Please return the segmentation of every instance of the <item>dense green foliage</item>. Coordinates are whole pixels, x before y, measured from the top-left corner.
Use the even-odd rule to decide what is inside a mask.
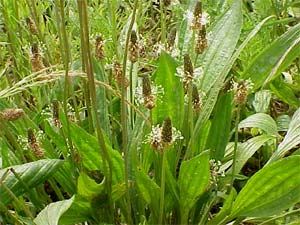
[[[176,0],[147,1],[143,0],[76,0],[0,0],[0,140],[0,224],[54,225],[59,224],[186,224],[212,225],[233,224],[300,224],[300,0],[204,0],[200,1]]]

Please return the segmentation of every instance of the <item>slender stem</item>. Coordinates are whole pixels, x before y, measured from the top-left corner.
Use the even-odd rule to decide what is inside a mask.
[[[237,108],[236,114],[235,127],[234,145],[233,157],[232,168],[232,174],[231,183],[231,187],[230,189],[234,188],[233,187],[234,179],[236,171],[235,169],[236,165],[236,156],[238,144],[238,128],[240,117],[240,112],[241,108],[240,107],[242,106],[238,105]]]
[[[90,91],[89,93],[88,83],[85,81],[83,81],[84,96],[86,103],[86,109],[88,116],[88,121],[90,134],[94,132],[93,120],[92,115],[91,105],[92,105],[90,97]],[[81,36],[80,40],[82,48],[81,47],[82,63],[82,71],[86,72],[87,58],[85,52],[86,52],[85,47],[85,39],[84,34],[82,28],[80,31],[80,36]],[[83,27],[83,23],[81,19],[79,20],[80,26],[81,27]],[[81,15],[81,11],[79,9],[79,15]]]
[[[130,73],[129,71],[130,75],[129,73],[130,81],[130,102],[134,104],[133,95],[133,76],[132,78],[133,74],[133,65],[135,64],[131,63],[130,66]],[[130,108],[130,118],[131,128],[133,128],[134,124],[134,112],[132,108]]]
[[[60,25],[62,36],[61,44],[63,47],[64,52],[62,56],[64,57],[65,80],[64,89],[64,102],[63,106],[66,119],[67,137],[68,148],[70,149],[71,163],[73,167],[72,171],[75,172],[75,165],[74,150],[71,137],[70,127],[70,123],[68,119],[68,98],[70,94],[71,90],[70,85],[70,79],[68,74],[69,72],[70,52],[69,48],[70,50],[65,23],[64,0],[60,0],[60,3],[59,8],[61,21]]]
[[[106,193],[108,198],[109,204],[109,211],[110,215],[108,216],[112,223],[114,218],[113,215],[113,203],[111,193],[112,195],[112,161],[106,146],[103,133],[101,128],[101,124],[99,118],[97,110],[98,108],[98,104],[96,96],[96,89],[94,73],[93,68],[92,58],[89,43],[89,38],[88,19],[87,2],[82,0],[77,0],[79,15],[81,22],[82,20],[81,26],[82,24],[81,31],[81,36],[84,40],[83,46],[84,50],[83,52],[86,58],[86,65],[90,95],[91,99],[93,115],[95,123],[98,142],[100,148],[100,152],[102,156],[103,172],[106,178],[105,183]],[[108,163],[108,168],[106,167]],[[105,101],[105,99],[102,100]]]
[[[165,12],[164,1],[162,0],[160,0],[160,8],[161,24],[161,43],[164,44],[165,44],[166,36],[166,17]]]
[[[192,157],[194,153],[193,149],[194,135],[194,130],[193,107],[192,98],[194,97],[192,96],[193,86],[192,81],[190,81],[188,87],[188,118],[189,130],[190,136],[189,134],[190,145],[190,149],[188,150],[190,154],[188,157]]]
[[[138,6],[139,0],[135,0],[132,16],[129,27],[128,28],[124,53],[123,62],[123,69],[121,91],[122,89],[121,96],[121,112],[122,134],[122,145],[125,161],[125,181],[127,192],[126,192],[128,217],[127,218],[129,224],[132,224],[131,217],[131,205],[129,189],[129,181],[128,183],[129,175],[129,161],[128,146],[128,139],[127,141],[128,136],[127,129],[128,129],[127,122],[127,108],[126,101],[125,101],[127,97],[126,94],[125,79],[126,75],[126,69],[129,43],[131,35],[131,32],[135,21],[136,13]]]
[[[161,172],[161,177],[160,194],[160,202],[159,219],[159,223],[157,224],[161,225],[163,224],[164,210],[164,206],[165,188],[165,176],[166,158],[166,150],[168,149],[163,149],[162,155]]]

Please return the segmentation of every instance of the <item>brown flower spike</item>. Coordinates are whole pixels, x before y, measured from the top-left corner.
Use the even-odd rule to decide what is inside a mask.
[[[24,115],[26,113],[22,110],[24,109],[16,109],[12,108],[8,108],[6,109],[2,112],[0,113],[3,117],[5,120],[9,121],[13,121],[18,119]]]
[[[38,33],[37,28],[33,21],[30,17],[27,17],[26,20],[26,24],[30,33],[33,35],[37,35]]]
[[[202,25],[201,23],[202,11],[202,3],[201,1],[197,1],[194,9],[194,16],[192,24],[192,28],[195,29],[201,29]]]
[[[184,92],[186,95],[188,88],[188,84],[189,86],[190,81],[192,81],[194,75],[194,71],[192,63],[189,55],[187,54],[185,54],[184,57],[184,71],[183,84]]]
[[[27,131],[28,145],[32,152],[34,156],[35,156],[39,159],[44,158],[45,152],[44,153],[44,149],[41,148],[40,145],[35,136],[33,129],[29,128]]]
[[[132,30],[131,33],[130,41],[129,46],[129,60],[133,63],[134,63],[138,60],[139,54],[139,49],[137,37],[136,31]]]
[[[97,36],[96,38],[95,45],[95,55],[96,59],[101,60],[105,57],[104,48],[104,41],[102,37],[101,36]]]
[[[144,102],[143,100],[143,105],[150,110],[155,107],[155,101],[156,101],[155,97],[152,93],[151,86],[151,82],[148,76],[149,75],[147,75],[143,77],[142,84],[142,91]]]
[[[31,63],[32,71],[35,72],[39,71],[45,68],[45,67],[42,61],[42,57],[39,51],[39,47],[37,43],[33,43],[31,47],[31,60],[30,58]]]
[[[162,130],[162,134],[161,136],[162,142],[166,145],[168,145],[172,143],[172,125],[171,120],[168,116],[168,118],[166,118],[163,124]]]
[[[207,48],[208,47],[208,43],[206,35],[206,29],[205,25],[202,25],[202,27],[199,31],[198,36],[196,42],[195,48],[195,52],[198,54],[202,54]]]
[[[114,62],[113,67],[113,69],[114,77],[117,83],[119,88],[123,87],[122,86],[122,76],[123,70],[122,65],[118,62]],[[129,82],[128,78],[125,77],[125,87],[128,87],[129,86]]]
[[[61,126],[62,126],[60,121],[59,118],[59,102],[56,100],[55,99],[52,103],[52,118],[53,122],[56,127],[61,128]]]

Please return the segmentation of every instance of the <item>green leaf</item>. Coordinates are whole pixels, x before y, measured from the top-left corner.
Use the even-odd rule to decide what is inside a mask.
[[[12,191],[14,195],[18,197],[20,195],[25,194],[26,190],[23,185],[24,183],[30,188],[35,188],[35,187],[49,178],[58,170],[60,166],[62,166],[63,162],[62,160],[52,159],[43,159],[45,160],[40,160],[33,162],[20,165],[9,167],[14,169],[22,181],[21,183],[16,177],[12,171],[8,170],[9,168],[7,168],[0,170],[0,180],[3,180],[0,184],[0,196],[1,202],[5,205],[9,204],[13,200],[10,194],[6,190],[3,186],[4,185]]]
[[[207,94],[206,100],[197,120],[194,130],[194,136],[197,137],[200,129],[206,122],[209,118],[217,101],[220,90],[223,88],[225,79],[232,66],[245,46],[258,31],[261,27],[262,23],[251,32],[247,38],[238,49],[232,57],[232,54],[236,47],[236,45],[239,39],[242,23],[242,12],[241,1],[238,0],[233,3],[231,7],[220,19],[212,30],[212,39],[209,47],[203,59],[204,73],[203,83],[201,80],[199,85],[203,91]]]
[[[282,157],[291,149],[300,143],[300,107],[294,114],[292,118],[286,135],[283,140],[279,145],[277,149],[273,155],[271,157],[267,163],[267,164],[273,162]]]
[[[91,199],[98,195],[102,192],[104,191],[104,180],[99,184],[97,183],[87,175],[83,173],[82,172],[78,178],[78,194],[88,199]]]
[[[242,77],[247,80],[249,77],[254,84],[254,89],[257,89],[263,85],[266,79],[271,80],[275,78],[280,72],[284,71],[284,69],[288,67],[295,58],[299,56],[300,46],[298,42],[294,47],[293,45],[296,40],[299,39],[300,31],[300,23],[291,28],[285,33],[277,39],[269,46],[256,57],[245,71],[243,72]],[[275,68],[277,68],[276,71],[272,71]],[[268,78],[270,74],[273,76],[269,78]],[[294,48],[290,49],[291,45]],[[272,74],[275,72],[277,72],[273,75]]]
[[[182,121],[184,105],[183,91],[182,84],[179,77],[175,75],[177,64],[175,60],[171,56],[164,52],[162,52],[160,57],[159,62],[158,68],[155,75],[155,84],[162,87],[163,91],[162,98],[157,101],[157,106],[153,109],[153,113],[154,123],[161,123],[165,118],[170,117],[174,126],[178,128],[181,127],[180,121]]]
[[[291,119],[289,115],[281,115],[276,118],[277,128],[278,126],[278,131],[282,131],[287,132],[287,130],[288,130]]]
[[[71,225],[86,221],[90,221],[92,218],[92,208],[89,200],[88,200],[81,196],[77,195],[75,195],[75,200],[74,198],[73,203],[67,211],[60,217],[59,224],[69,224]]]
[[[235,171],[237,175],[243,167],[245,165],[249,158],[251,158],[254,153],[263,145],[268,141],[272,140],[276,140],[274,136],[262,135],[260,136],[254,137],[239,145],[238,146],[236,157],[236,160]],[[227,172],[229,173],[232,171],[230,170]]]
[[[242,12],[241,1],[235,1],[232,5],[230,9],[226,12],[216,24],[213,28],[211,32],[211,40],[210,45],[203,59],[204,76],[202,81],[199,88],[207,94],[216,83],[219,80],[224,80],[227,74],[223,73],[224,68],[230,64],[230,59],[236,47],[240,35],[242,23]]]
[[[279,99],[293,107],[297,108],[299,105],[299,101],[295,94],[295,93],[292,88],[288,86],[289,85],[285,83],[281,77],[277,77],[282,79],[276,79],[270,84],[270,88],[271,90]]]
[[[34,220],[34,222],[38,225],[58,225],[58,222],[62,214],[63,214],[69,209],[72,204],[74,200],[74,195],[73,197],[67,200],[60,201],[53,203],[50,204],[43,209]]]
[[[106,90],[102,87],[101,86],[96,89],[97,93],[98,105],[98,107],[99,116],[101,123],[102,128],[105,132],[107,136],[111,136],[110,133],[110,126],[108,110],[108,105],[106,99]],[[100,64],[94,57],[93,59],[93,66],[95,74],[98,80],[102,81],[103,82],[107,82],[107,80],[102,69],[99,64]]]
[[[251,177],[238,195],[233,205],[232,212],[230,217],[233,218],[239,216],[264,217],[276,215],[286,209],[293,206],[296,202],[300,201],[300,156],[290,156],[292,157],[285,158],[266,166]]]
[[[237,194],[234,188],[233,188],[223,203],[223,205],[220,211],[209,221],[207,225],[212,225],[221,224],[222,221],[230,214],[231,210],[232,204]]]
[[[99,184],[87,175],[83,173],[82,172],[78,178],[78,195],[79,195],[89,200],[91,200],[95,198],[101,194],[104,194],[105,187],[104,186],[104,180],[100,183]],[[112,197],[113,201],[116,201],[124,195],[126,191],[126,188],[125,183],[121,183],[123,184],[117,184],[112,186]]]
[[[96,137],[90,134],[86,131],[80,127],[74,124],[71,124],[72,139],[77,150],[82,158],[82,162],[84,166],[90,171],[97,170],[103,171],[102,164],[102,159],[99,145]],[[113,170],[112,179],[113,183],[122,183],[124,179],[124,162],[122,156],[115,150],[113,150],[109,144],[106,144],[106,147],[111,157],[113,166]]]
[[[261,17],[265,17],[274,14],[276,14],[276,9],[273,7],[272,0],[257,0],[252,3],[253,5],[253,7],[256,13],[260,15]]]
[[[72,170],[73,168],[70,161],[68,161],[63,164],[55,174],[54,177],[59,184],[63,187],[65,191],[72,195],[76,193],[76,184],[77,180],[73,179],[70,179],[70,174],[72,174]]]
[[[254,108],[257,113],[267,113],[269,109],[270,103],[272,96],[271,92],[268,90],[261,90],[255,93],[255,97],[253,103],[252,103]]]
[[[243,120],[239,123],[239,129],[249,127],[255,127],[260,129],[264,131],[266,134],[271,135],[277,136],[278,134],[277,129],[277,125],[273,118],[267,114],[263,113],[257,113],[255,114],[250,116]]]
[[[204,192],[208,184],[210,178],[209,159],[209,151],[206,151],[201,154],[189,160],[182,163],[180,169],[178,181],[180,193],[180,200],[179,202],[180,206],[181,218],[181,222],[186,223],[190,209],[193,207],[197,200]]]
[[[148,204],[149,204],[152,210],[151,210],[154,214],[154,215],[158,216],[159,205],[160,193],[160,187],[141,170],[137,170],[135,174],[136,176],[136,184],[139,191],[141,195],[146,202]]]
[[[212,158],[216,160],[220,160],[224,157],[226,145],[228,141],[230,129],[231,129],[232,105],[232,100],[231,93],[227,93],[225,94],[220,96],[217,103],[213,113],[212,126],[211,124],[209,136],[207,142],[206,149],[211,149],[211,157],[209,158]]]

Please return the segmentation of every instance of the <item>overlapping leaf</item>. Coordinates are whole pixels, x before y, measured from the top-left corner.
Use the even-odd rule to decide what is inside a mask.
[[[270,80],[273,79],[288,66],[295,58],[299,56],[300,46],[298,42],[291,50],[290,48],[297,39],[299,39],[300,31],[300,23],[291,28],[285,33],[277,39],[254,59],[247,69],[243,73],[243,78],[246,79],[250,78],[253,83],[255,89],[261,87],[270,74],[274,73],[274,75],[268,79]],[[276,73],[272,72],[275,67],[279,68],[275,71]]]
[[[270,135],[274,135],[274,136],[278,135],[276,122],[274,121],[272,117],[267,114],[263,113],[257,113],[255,114],[250,116],[243,120],[239,123],[239,129],[249,127],[254,127],[258,128],[262,130],[267,134]]]
[[[180,193],[180,200],[179,202],[180,206],[181,218],[182,218],[181,222],[187,222],[186,220],[188,216],[189,210],[192,208],[196,201],[205,190],[208,184],[210,176],[209,163],[209,151],[206,151],[201,154],[189,160],[182,163],[180,169],[178,181]]]
[[[43,209],[34,220],[34,221],[36,225],[58,225],[58,222],[62,214],[68,210],[72,204],[74,200],[74,195],[73,197],[67,200],[60,201],[53,203],[50,204]]]
[[[297,202],[300,201],[300,156],[290,156],[292,157],[284,158],[265,167],[259,171],[252,177],[250,179],[238,195],[233,205],[231,217],[244,216],[265,217],[275,215],[292,206]]]
[[[283,140],[279,145],[276,151],[275,152],[271,157],[268,162],[269,163],[270,163],[282,157],[291,149],[300,143],[300,107],[294,114],[291,121],[286,135]]]
[[[26,187],[25,189],[24,184],[26,184],[28,188],[34,188],[41,183],[46,180],[50,177],[62,166],[63,162],[62,160],[52,159],[46,159],[28,163],[14,166],[10,167],[16,172],[21,180],[20,182],[12,171],[8,171],[8,168],[0,170],[0,181],[1,179],[0,188],[0,198],[2,203],[6,205],[10,203],[13,199],[12,197],[6,189],[7,188],[16,196],[23,195],[26,191]]]

